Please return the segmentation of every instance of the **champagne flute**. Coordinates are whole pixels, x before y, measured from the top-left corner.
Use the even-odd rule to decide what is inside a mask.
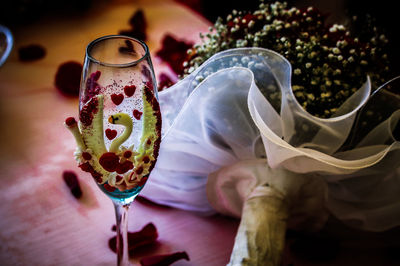
[[[127,234],[128,210],[130,205],[142,189],[157,159],[161,137],[161,115],[158,101],[156,81],[148,47],[142,41],[122,35],[111,35],[99,38],[93,41],[87,46],[81,82],[79,108],[79,124],[72,116],[65,121],[66,126],[73,134],[78,146],[74,156],[82,170],[90,173],[100,188],[112,201],[115,207],[117,230],[117,243],[118,265],[129,265]]]

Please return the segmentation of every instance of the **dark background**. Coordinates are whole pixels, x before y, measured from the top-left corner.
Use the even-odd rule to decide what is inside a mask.
[[[374,1],[348,0],[337,0],[333,1],[319,0],[287,0],[288,6],[303,7],[312,6],[316,7],[329,16],[329,22],[344,23],[346,19],[353,15],[362,16],[369,14],[376,20],[375,24],[383,30],[390,42],[390,56],[398,73],[400,62],[400,45],[397,28],[399,12],[393,1],[386,0]],[[58,1],[50,0],[7,0],[1,2],[0,15],[0,24],[4,24],[12,29],[15,27],[22,27],[35,21],[44,16],[79,16],[89,11],[93,6],[105,4],[111,2],[129,2],[129,0],[70,0],[66,1],[62,0]],[[174,0],[191,8],[213,23],[219,17],[225,18],[233,9],[247,11],[251,11],[255,9],[259,6],[260,1],[255,0]],[[263,2],[276,2],[266,0]]]
[[[33,21],[45,15],[79,15],[80,13],[88,11],[91,6],[98,5],[109,2],[113,2],[112,0],[70,0],[66,1],[62,0],[58,1],[50,0],[7,0],[1,2],[0,15],[0,23],[12,27],[16,25],[22,25]],[[339,13],[348,11],[351,14],[363,15],[368,13],[376,17],[379,24],[389,30],[394,30],[397,23],[398,10],[394,6],[393,1],[386,0],[376,1],[346,0],[337,0],[333,1],[319,0],[287,0],[288,6],[305,7],[312,5],[318,8],[322,11],[335,16]],[[215,22],[217,17],[225,18],[233,9],[248,11],[253,10],[259,6],[260,1],[256,0],[179,0],[174,0],[194,9],[205,17],[211,22]],[[128,1],[114,0],[114,2],[129,2]],[[266,0],[263,2],[276,2]]]

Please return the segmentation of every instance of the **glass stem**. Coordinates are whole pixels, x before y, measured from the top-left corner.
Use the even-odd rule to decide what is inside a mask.
[[[114,203],[116,218],[117,237],[116,241],[117,255],[118,261],[117,259],[118,266],[125,266],[129,265],[128,241],[128,212],[130,204],[123,205],[122,203],[112,202]]]

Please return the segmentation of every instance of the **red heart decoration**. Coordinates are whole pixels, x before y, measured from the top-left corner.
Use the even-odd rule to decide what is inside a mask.
[[[123,94],[112,94],[111,97],[111,99],[115,105],[117,105],[121,104],[124,98]]]
[[[136,118],[134,119],[140,120],[143,113],[139,111],[136,109],[134,109],[133,114],[133,116]]]
[[[106,129],[105,133],[107,138],[110,140],[114,139],[116,137],[117,133],[117,132],[116,130]]]
[[[136,87],[135,85],[128,85],[124,87],[124,91],[127,97],[130,97],[135,93]]]

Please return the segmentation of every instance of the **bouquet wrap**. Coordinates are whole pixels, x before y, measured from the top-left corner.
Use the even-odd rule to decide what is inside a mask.
[[[400,224],[400,203],[397,199],[400,192],[399,178],[400,174],[400,145],[393,135],[393,130],[400,118],[400,111],[394,111],[374,125],[359,142],[349,149],[342,148],[352,131],[358,112],[366,105],[371,93],[371,86],[368,76],[364,85],[343,104],[331,118],[321,119],[306,112],[297,102],[291,87],[291,64],[280,55],[270,50],[259,48],[237,48],[216,54],[190,75],[167,90],[160,92],[159,96],[163,118],[164,134],[158,162],[142,195],[162,204],[203,213],[219,212],[237,217],[241,216],[245,202],[258,186],[267,186],[291,201],[287,224],[291,227],[302,227],[306,224],[311,229],[318,229],[324,224],[328,211],[346,223],[363,229],[377,231],[384,230]],[[288,190],[286,184],[298,183],[296,191]]]

